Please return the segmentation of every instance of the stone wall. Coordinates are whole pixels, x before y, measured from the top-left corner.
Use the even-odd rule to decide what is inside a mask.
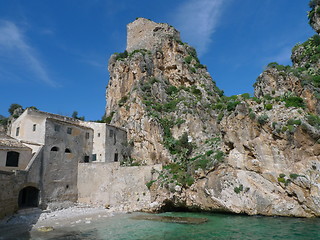
[[[127,51],[130,52],[140,49],[154,50],[155,47],[161,46],[163,39],[170,37],[180,41],[180,33],[175,29],[171,26],[165,23],[159,24],[147,19],[143,18],[138,18],[137,20],[127,25]]]
[[[15,183],[20,181],[16,178],[14,172],[10,172],[0,171],[0,185],[1,189],[0,196],[0,219],[4,218],[4,217],[12,215],[18,208],[18,198],[17,196],[19,187]]]
[[[43,159],[42,170],[43,178],[41,182],[43,184],[42,195],[42,199],[43,203],[51,208],[51,203],[58,207],[65,205],[65,202],[77,202],[77,175],[78,173],[77,168],[79,162],[84,162],[86,156],[86,160],[91,161],[93,131],[92,129],[77,125],[52,119],[47,119],[46,124],[46,130],[45,145],[43,151]],[[70,131],[68,134],[68,128]]]
[[[92,152],[96,162],[114,162],[116,157],[118,162],[122,162],[128,154],[127,145],[127,134],[125,130],[117,127],[115,127],[105,123],[87,122],[80,122],[80,125],[88,127],[94,129],[93,142],[93,150]],[[115,156],[117,153],[117,157]]]
[[[88,127],[93,129],[93,153],[92,151],[93,156],[95,155],[92,160],[94,161],[101,162],[105,162],[105,155],[106,149],[105,151],[106,143],[106,125],[105,123],[87,122],[82,121],[81,120],[80,125]]]
[[[122,162],[127,155],[128,157],[127,148],[127,132],[119,128],[113,126],[107,125],[106,127],[106,131],[105,135],[106,139],[105,154],[105,162],[116,162],[114,161]]]
[[[132,211],[145,209],[149,207],[151,203],[150,193],[145,184],[152,180],[155,171],[152,169],[161,170],[162,166],[160,165],[145,166],[125,167],[120,167],[119,163],[91,163],[89,164],[79,164],[78,169],[78,202],[103,206],[109,206],[118,210]]]
[[[10,136],[21,141],[26,141],[29,143],[33,143],[44,144],[45,138],[44,140],[45,132],[45,126],[46,116],[38,112],[33,110],[27,109],[28,110],[24,111],[22,115],[12,123],[11,129]],[[33,149],[34,153],[38,149]],[[33,148],[33,145],[29,146]],[[17,131],[18,127],[19,129],[17,133]]]
[[[42,201],[42,183],[41,164],[43,160],[43,148],[40,148],[38,152],[34,156],[27,167],[26,171],[22,170],[18,170],[12,171],[8,170],[6,171],[0,171],[0,219],[11,215],[19,209],[19,194],[22,189],[26,187],[34,187],[40,190],[39,205],[40,208],[43,208]]]

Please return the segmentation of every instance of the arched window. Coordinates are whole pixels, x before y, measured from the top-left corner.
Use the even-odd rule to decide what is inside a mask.
[[[8,167],[18,167],[19,159],[19,154],[20,156],[19,152],[12,151],[8,151],[10,152],[7,152],[6,165]]]
[[[65,151],[65,153],[71,153],[71,150],[68,148],[66,148]]]
[[[59,148],[55,146],[51,148],[51,151],[59,151]]]

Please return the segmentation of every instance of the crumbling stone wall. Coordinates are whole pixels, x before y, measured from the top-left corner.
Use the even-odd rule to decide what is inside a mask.
[[[137,20],[127,25],[127,51],[130,52],[140,49],[154,50],[155,46],[160,46],[165,38],[171,37],[177,40],[180,40],[180,33],[170,25],[164,23],[160,24],[144,18],[138,18]]]

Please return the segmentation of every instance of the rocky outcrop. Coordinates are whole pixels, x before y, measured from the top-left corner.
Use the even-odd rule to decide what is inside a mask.
[[[320,126],[317,76],[319,59],[315,50],[312,56],[308,56],[309,48],[315,49],[320,45],[316,36],[293,49],[293,66],[284,66],[273,63],[260,75],[255,86],[255,97],[251,98],[249,94],[227,97],[216,86],[206,69],[200,62],[194,49],[180,40],[179,33],[172,27],[166,24],[158,24],[146,19],[140,18],[128,26],[127,49],[124,53],[112,55],[109,61],[110,78],[107,90],[107,115],[112,124],[126,128],[132,149],[131,162],[146,164],[163,163],[163,169],[154,174],[159,177],[150,181],[147,185],[151,193],[152,203],[149,209],[155,211],[179,207],[211,211],[216,210],[238,213],[305,217],[320,216],[319,204],[320,198]]]
[[[262,97],[267,95],[274,96],[282,96],[289,92],[294,93],[298,95],[301,95],[302,90],[303,92],[303,87],[301,86],[300,79],[294,75],[292,74],[287,74],[282,71],[280,71],[276,68],[270,67],[272,68],[267,68],[267,70],[262,73],[258,78],[255,84],[255,96],[258,97]]]
[[[178,32],[172,27],[166,24],[158,24],[146,19],[141,18],[128,25],[128,52],[112,55],[109,61],[110,80],[107,89],[107,115],[112,118],[111,123],[117,126],[127,128],[128,138],[133,145],[132,156],[137,161],[149,164],[154,163],[167,163],[172,161],[172,157],[168,149],[163,145],[174,137],[179,138],[185,131],[189,134],[187,139],[199,143],[213,135],[214,131],[204,134],[205,130],[215,128],[215,121],[210,112],[202,110],[211,103],[218,95],[215,85],[205,67],[199,63],[195,50],[191,47],[181,42]],[[139,35],[142,29],[150,33]],[[137,35],[137,39],[131,39]]]
[[[312,28],[319,34],[320,32],[320,1],[318,0],[311,0],[309,3],[309,5],[311,9],[309,12],[308,16],[309,18],[309,22]]]

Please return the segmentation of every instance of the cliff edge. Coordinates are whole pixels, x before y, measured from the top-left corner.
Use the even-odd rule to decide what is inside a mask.
[[[319,81],[320,38],[317,34],[305,43],[294,46],[292,57],[293,66],[285,66],[272,62],[259,77],[255,85],[255,97],[245,94],[228,97],[218,88],[205,67],[198,58],[195,49],[181,41],[179,32],[167,24],[159,24],[147,19],[140,18],[128,25],[127,51],[119,53],[110,56],[108,68],[110,75],[107,91],[107,119],[113,124],[127,129],[132,157],[122,164],[129,165],[163,163],[163,171],[156,172],[157,178],[147,184],[153,199],[150,210],[163,210],[180,207],[199,210],[214,211],[219,210],[237,213],[307,217],[320,216],[320,154]]]

